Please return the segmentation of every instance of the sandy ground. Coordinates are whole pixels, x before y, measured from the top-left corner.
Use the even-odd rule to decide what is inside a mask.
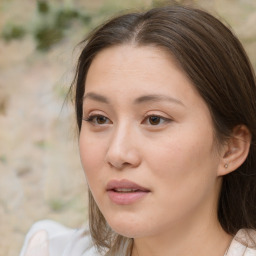
[[[72,104],[63,105],[65,94],[73,76],[74,65],[78,51],[73,51],[75,45],[81,38],[78,29],[62,42],[46,53],[40,53],[35,50],[35,42],[29,35],[20,41],[14,41],[7,43],[0,39],[0,178],[0,256],[17,256],[21,247],[25,234],[33,222],[40,219],[51,218],[71,227],[79,227],[87,220],[87,194],[86,183],[80,163],[77,147],[77,141]],[[236,0],[208,1],[197,1],[201,6],[222,17],[233,27],[235,32],[243,42],[255,68],[256,66],[256,0]],[[29,1],[24,1],[21,7],[17,1],[0,1],[0,29],[4,25],[6,20],[14,17],[25,20],[28,16],[23,13],[34,13],[35,6]]]

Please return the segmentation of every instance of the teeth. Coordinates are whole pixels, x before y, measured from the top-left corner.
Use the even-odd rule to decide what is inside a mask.
[[[114,190],[117,192],[135,192],[138,190],[136,189],[123,188],[119,188]]]

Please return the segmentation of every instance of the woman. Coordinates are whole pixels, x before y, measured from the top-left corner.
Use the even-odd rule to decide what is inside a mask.
[[[89,232],[83,229],[76,231],[70,230],[50,221],[36,223],[27,236],[21,255],[29,255],[40,246],[42,255],[129,255],[133,256],[168,255],[201,255],[224,256],[256,255],[255,243],[256,213],[256,153],[255,149],[256,127],[256,88],[254,75],[248,59],[240,43],[227,27],[206,12],[188,7],[174,6],[153,9],[145,13],[132,13],[112,19],[92,33],[88,38],[79,59],[74,86],[77,123],[79,132],[79,143],[81,160],[89,186]]]

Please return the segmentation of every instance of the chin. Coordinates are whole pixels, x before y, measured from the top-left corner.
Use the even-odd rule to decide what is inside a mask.
[[[131,238],[135,238],[147,236],[150,232],[152,227],[149,227],[146,223],[133,220],[129,220],[128,218],[123,217],[118,220],[117,218],[108,220],[107,221],[112,230],[121,235],[125,237]]]
[[[113,230],[118,234],[128,238],[134,238],[143,237],[143,233],[145,233],[141,230],[136,229],[129,227],[129,228],[120,226],[116,228],[111,226],[112,230]]]

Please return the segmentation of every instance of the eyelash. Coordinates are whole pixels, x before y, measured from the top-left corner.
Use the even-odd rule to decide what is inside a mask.
[[[93,115],[86,117],[88,118],[83,118],[83,120],[92,124],[97,125],[103,125],[106,123],[102,124],[97,124],[95,120],[97,119],[95,118],[103,118],[110,121],[108,118],[103,115],[102,115],[96,114],[98,115]]]
[[[156,115],[148,115],[146,116],[145,116],[142,123],[144,123],[147,119],[147,124],[151,126],[159,126],[157,125],[161,124],[165,122],[168,123],[172,121],[172,119],[163,117],[164,116]],[[96,114],[98,115],[93,115],[86,117],[88,118],[83,118],[83,120],[90,123],[94,125],[100,126],[105,125],[110,123],[103,123],[101,124],[96,122],[97,118],[102,118],[109,121],[111,120],[103,115],[100,115]],[[158,118],[158,121],[160,118],[160,123],[154,124],[150,123],[149,118],[152,118],[150,117]],[[161,121],[162,119],[162,123]]]
[[[172,121],[170,118],[168,118],[158,115],[146,115],[143,121],[144,123],[146,119],[147,120],[147,124],[151,125],[152,126],[157,126],[163,123],[168,123]],[[154,117],[158,118],[158,121],[160,118],[160,123],[158,124],[152,125],[154,124],[150,123],[149,118],[153,118],[152,117],[156,118]]]

